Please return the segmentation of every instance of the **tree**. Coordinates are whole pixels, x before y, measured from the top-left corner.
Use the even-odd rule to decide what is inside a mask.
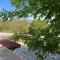
[[[41,18],[41,16],[45,16],[46,18],[51,19],[53,17],[55,17],[55,21],[57,19],[59,19],[60,11],[60,1],[58,0],[10,0],[13,6],[14,5],[17,9],[16,10],[17,12],[16,13],[17,15],[21,14],[26,17],[27,16],[30,14],[34,16],[35,17],[39,15]],[[57,7],[57,8],[56,9],[56,7]]]
[[[33,15],[35,19],[37,16],[42,17],[43,17],[49,21],[47,22],[51,24],[47,27],[43,29],[39,29],[42,28],[40,26],[35,27],[37,28],[37,29],[31,27],[29,32],[27,34],[21,33],[19,34],[21,38],[26,39],[26,42],[28,46],[32,48],[32,49],[36,51],[37,48],[38,53],[37,53],[39,57],[41,57],[42,60],[46,54],[49,53],[58,53],[58,51],[60,42],[59,38],[60,40],[60,37],[58,37],[60,33],[60,0],[10,0],[11,4],[15,6],[16,8],[16,10],[11,12],[7,12],[9,11],[5,12],[5,9],[3,13],[2,11],[0,16],[3,16],[4,19],[8,18],[8,17],[13,18],[15,16],[19,17],[17,18],[22,17],[27,17],[31,14],[32,17]],[[42,36],[44,36],[44,38],[39,38]],[[32,24],[32,26],[37,26],[33,24]],[[41,23],[36,22],[39,23],[37,25]],[[40,27],[41,28],[39,28],[36,27]],[[5,17],[6,15],[7,17]],[[42,54],[39,54],[40,53]]]
[[[59,15],[60,15],[60,1],[59,0],[9,0],[11,2],[11,4],[16,7],[16,10],[15,11],[10,11],[10,12],[3,10],[4,12],[2,14],[5,15],[9,17],[12,18],[13,16],[18,16],[18,17],[26,17],[29,16],[30,13],[33,16],[36,18],[39,15],[39,17],[44,17],[45,16],[45,18],[51,19],[52,17],[56,17],[54,19],[55,22],[57,19],[59,19]],[[57,8],[56,8],[57,7]],[[5,13],[4,13],[5,12]],[[6,17],[5,18],[6,18]]]

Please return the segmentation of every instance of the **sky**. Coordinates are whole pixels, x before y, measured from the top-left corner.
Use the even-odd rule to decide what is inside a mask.
[[[0,0],[0,10],[3,8],[7,10],[7,11],[12,10],[14,10],[14,7],[10,4],[9,0]]]

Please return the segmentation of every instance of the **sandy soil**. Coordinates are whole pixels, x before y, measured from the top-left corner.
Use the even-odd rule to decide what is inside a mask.
[[[14,34],[12,33],[4,32],[0,32],[0,37],[12,36]]]

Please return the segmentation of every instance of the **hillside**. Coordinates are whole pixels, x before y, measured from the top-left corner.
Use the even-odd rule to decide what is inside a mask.
[[[0,32],[13,32],[22,31],[27,32],[30,25],[29,21],[25,20],[21,20],[23,19],[19,20],[15,20],[3,22],[4,21],[0,20]]]

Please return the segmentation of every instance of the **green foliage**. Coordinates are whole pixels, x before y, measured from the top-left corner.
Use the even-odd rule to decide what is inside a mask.
[[[29,50],[30,48],[33,52],[34,50],[38,58],[38,60],[44,60],[44,59],[49,53],[54,54],[55,53],[59,53],[60,51],[59,52],[60,46],[59,47],[60,41],[60,37],[57,36],[59,35],[55,32],[53,31],[55,30],[53,25],[52,27],[51,24],[47,23],[49,22],[38,20],[33,20],[30,27],[28,32],[26,33],[22,32],[14,34],[13,38],[14,36],[14,40],[15,38],[17,40],[21,38],[24,40],[27,45],[28,47],[29,45]]]
[[[40,37],[42,36],[41,32],[43,29],[46,29],[48,27],[48,24],[46,24],[47,22],[44,22],[39,20],[39,21],[38,20],[34,20],[32,22],[28,32],[20,32],[20,33],[15,33],[12,37],[16,42],[18,39],[22,38],[22,40],[24,40],[25,44],[27,44],[31,50],[33,50],[33,51],[37,51],[36,53],[39,55],[39,53],[44,52],[45,53],[44,50],[45,50],[45,47],[44,47],[44,40],[41,40],[41,38]],[[42,50],[40,51],[40,49],[44,49],[44,50]],[[39,56],[41,60],[41,56]],[[43,58],[43,55],[42,58]],[[40,51],[40,52],[39,51]],[[37,52],[38,52],[38,53]]]
[[[14,33],[13,37],[12,35],[11,38],[12,40],[16,41],[20,39],[20,33]]]
[[[32,14],[35,18],[39,15],[41,17],[45,16],[46,18],[51,19],[54,15],[55,19],[60,19],[58,18],[60,14],[60,1],[58,0],[31,0],[33,1],[29,0],[10,0],[13,6],[14,5],[17,9],[15,10],[18,10],[19,14],[17,15],[22,14],[23,14],[24,17],[24,13],[26,15]],[[57,7],[57,8],[56,9],[56,7]]]
[[[53,20],[54,21],[59,20],[60,19],[59,15],[60,17],[60,1],[58,0],[31,0],[33,1],[29,0],[8,0],[10,1],[12,5],[16,7],[15,11],[6,11],[4,8],[3,10],[0,14],[0,17],[3,16],[3,19],[6,20],[8,19],[8,17],[11,19],[16,16],[19,18],[20,17],[27,17],[31,14],[32,17],[33,15],[35,19],[37,16],[42,17],[46,16],[45,17],[46,19],[50,19],[51,22],[52,20],[52,19],[50,18],[55,17]],[[57,7],[57,8],[56,9],[56,7]]]
[[[4,10],[4,11],[0,13],[0,17],[1,17],[5,20],[9,18],[7,17],[12,18],[16,16],[19,18],[20,17],[27,17],[31,14],[32,17],[33,15],[35,19],[38,15],[40,19],[41,16],[43,18],[44,16],[46,20],[47,18],[48,22],[49,23],[44,22],[46,23],[43,23],[44,21],[40,23],[37,21],[38,22],[34,21],[36,22],[32,22],[31,26],[28,32],[26,33],[21,33],[20,31],[19,36],[20,37],[25,40],[26,44],[33,50],[37,51],[36,55],[37,53],[37,56],[41,59],[39,60],[43,60],[43,59],[47,54],[51,53],[55,54],[53,53],[58,53],[59,47],[60,49],[59,43],[60,45],[60,37],[58,37],[60,34],[60,0],[10,0],[11,4],[15,6],[16,8],[16,10],[11,12],[12,11],[9,12]],[[44,36],[44,38],[40,38],[43,36]],[[16,38],[18,35],[17,33],[17,35]],[[50,22],[50,26],[49,24]]]

